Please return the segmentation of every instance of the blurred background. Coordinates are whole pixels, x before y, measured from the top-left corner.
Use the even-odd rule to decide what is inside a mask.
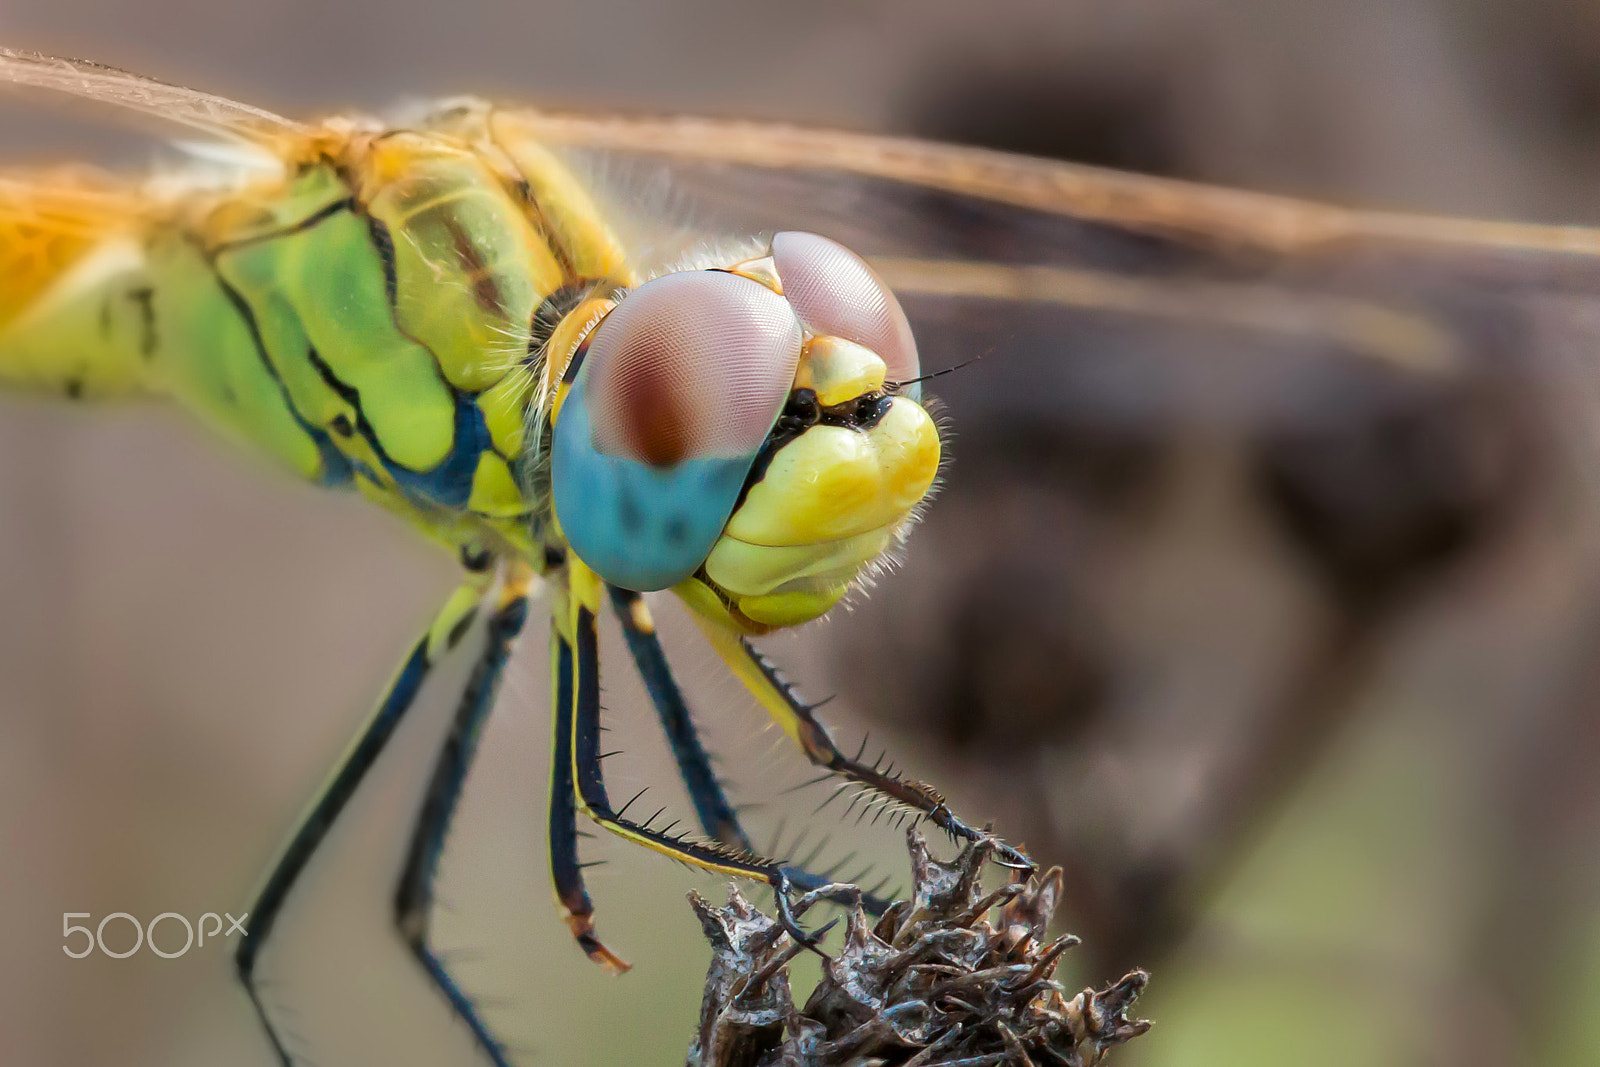
[[[1100,984],[1139,964],[1156,974],[1143,1011],[1158,1027],[1117,1057],[1122,1064],[1593,1064],[1600,1054],[1600,604],[1594,473],[1565,437],[1589,399],[1525,368],[1581,338],[1582,309],[1557,316],[1443,294],[1433,301],[1488,354],[1468,374],[1426,382],[1324,351],[1298,353],[1252,388],[1192,388],[1226,357],[1157,358],[1108,329],[1102,350],[1035,344],[933,382],[953,432],[946,485],[897,572],[854,609],[771,645],[848,745],[867,731],[901,763],[1068,875],[1072,981]],[[0,35],[6,45],[96,59],[301,117],[467,91],[509,101],[746,116],[912,134],[1373,207],[1600,224],[1600,8],[1562,0],[1067,0],[789,5],[591,3],[5,0]],[[289,484],[159,409],[67,410],[6,398],[0,413],[0,1060],[28,1065],[271,1063],[220,944],[176,958],[64,958],[60,914],[241,912],[276,845],[453,579],[450,563],[362,504]],[[585,841],[603,937],[638,968],[616,980],[584,962],[550,909],[544,853],[545,634],[530,624],[446,855],[437,937],[526,1063],[679,1063],[690,1038],[707,953],[681,894],[720,886],[620,844]],[[473,1063],[473,1051],[387,930],[393,868],[442,713],[409,726],[292,904],[267,965],[270,1000],[316,1063]],[[787,765],[734,685],[671,627],[690,692],[745,800],[773,799]],[[150,142],[29,98],[0,109],[6,158],[145,162]],[[671,775],[633,682],[613,670],[606,691],[628,751],[612,793]],[[1028,237],[978,215],[961,223],[997,259]],[[891,836],[874,842],[890,874],[902,863]]]

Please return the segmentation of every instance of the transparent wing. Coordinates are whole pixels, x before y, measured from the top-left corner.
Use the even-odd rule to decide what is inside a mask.
[[[767,171],[830,171],[877,179],[1078,220],[1166,235],[1200,244],[1224,244],[1282,254],[1310,254],[1323,247],[1360,240],[1474,249],[1479,252],[1559,252],[1600,255],[1600,229],[1553,227],[1350,210],[1282,197],[1131,174],[978,148],[899,138],[762,123],[682,117],[643,118],[523,112],[520,117],[532,131],[553,144],[662,157],[704,165],[740,165]]]
[[[1561,396],[1593,392],[1600,375],[1600,230],[1366,212],[965,147],[738,121],[577,116],[526,111],[505,114],[529,136],[565,147],[600,184],[623,185],[622,210],[647,202],[697,237],[788,229],[814,229],[867,255],[906,302],[929,370],[984,356],[982,369],[940,382],[940,395],[1060,413],[1064,406],[1105,419],[1223,418],[1250,425],[1291,423],[1304,417],[1333,371],[1447,378],[1491,368]],[[1569,423],[1587,433],[1591,418]]]
[[[0,82],[11,86],[56,92],[130,111],[227,140],[271,147],[286,138],[304,135],[305,127],[259,108],[96,63],[0,47]]]

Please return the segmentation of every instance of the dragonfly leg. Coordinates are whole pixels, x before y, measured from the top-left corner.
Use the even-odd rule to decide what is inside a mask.
[[[395,926],[425,972],[497,1067],[510,1065],[502,1043],[486,1025],[472,1001],[459,986],[429,941],[434,883],[447,831],[456,809],[512,646],[526,619],[530,575],[520,567],[503,582],[486,623],[485,646],[475,662],[456,709],[448,735],[438,755],[412,836],[394,898]]]
[[[609,585],[610,599],[637,669],[661,721],[701,827],[707,836],[729,847],[747,852],[755,851],[714,770],[686,702],[674,678],[642,594]],[[792,886],[805,892],[831,884],[829,879],[794,866],[786,869]],[[874,915],[881,915],[889,903],[868,891],[862,894],[862,905]]]
[[[971,841],[990,836],[959,819],[938,791],[926,784],[847,754],[840,750],[823,724],[815,716],[813,707],[798,698],[792,686],[749,641],[728,628],[696,615],[695,620],[718,654],[813,764],[863,785],[890,801],[923,815],[957,839]],[[1000,864],[1030,873],[1037,867],[1021,850],[996,840],[994,857]]]
[[[637,669],[661,721],[702,829],[709,837],[733,848],[752,850],[751,842],[742,828],[735,811],[715,773],[684,698],[673,676],[641,593],[610,586],[610,599]]]
[[[552,700],[553,722],[548,812],[550,865],[557,901],[576,941],[588,957],[612,973],[621,974],[631,966],[605,947],[595,932],[592,901],[587,892],[582,873],[584,865],[578,857],[577,800],[574,780],[573,723],[577,684],[572,644],[552,625]]]
[[[344,755],[333,776],[305,813],[255,898],[235,958],[235,966],[247,994],[279,1061],[287,1067],[294,1062],[281,1032],[271,1018],[261,994],[257,963],[285,902],[330,829],[411,708],[423,682],[436,663],[454,647],[474,619],[494,574],[487,569],[473,574],[455,591],[411,651],[380,703]],[[411,855],[427,849],[423,834],[437,801],[444,799],[438,788],[442,770],[453,750],[470,758],[470,744],[477,736],[476,723],[463,721],[481,717],[487,708],[506,644],[520,624],[519,591],[503,602],[491,626],[491,640],[458,709],[445,755],[440,756]],[[476,1015],[462,1009],[453,983],[443,987],[453,1006],[473,1024]],[[507,1063],[491,1039],[480,1033],[498,1064]],[[400,908],[403,928],[406,909]]]
[[[797,925],[788,895],[798,887],[782,864],[716,840],[703,840],[629,819],[612,805],[605,788],[600,749],[601,718],[597,619],[602,585],[592,571],[573,559],[567,568],[571,586],[553,598],[552,655],[554,726],[550,843],[555,891],[574,935],[590,959],[617,973],[629,966],[603,945],[595,935],[592,902],[587,893],[577,855],[576,816],[581,813],[609,832],[685,863],[721,874],[767,882],[778,896],[780,915],[791,935],[808,946],[816,940]],[[812,892],[822,895],[859,894],[853,887],[822,886]]]

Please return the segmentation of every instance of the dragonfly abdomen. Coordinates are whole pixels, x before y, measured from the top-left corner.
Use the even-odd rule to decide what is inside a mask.
[[[152,353],[150,283],[143,255],[146,202],[132,190],[82,172],[60,172],[0,178],[0,386],[55,393],[72,398],[137,393],[149,388],[148,362]]]

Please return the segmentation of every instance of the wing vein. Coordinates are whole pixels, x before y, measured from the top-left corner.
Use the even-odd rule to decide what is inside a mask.
[[[273,113],[221,97],[92,62],[0,47],[0,83],[60,93],[98,103],[127,109],[216,136],[257,145],[271,144],[281,138],[303,136],[306,127]]]

